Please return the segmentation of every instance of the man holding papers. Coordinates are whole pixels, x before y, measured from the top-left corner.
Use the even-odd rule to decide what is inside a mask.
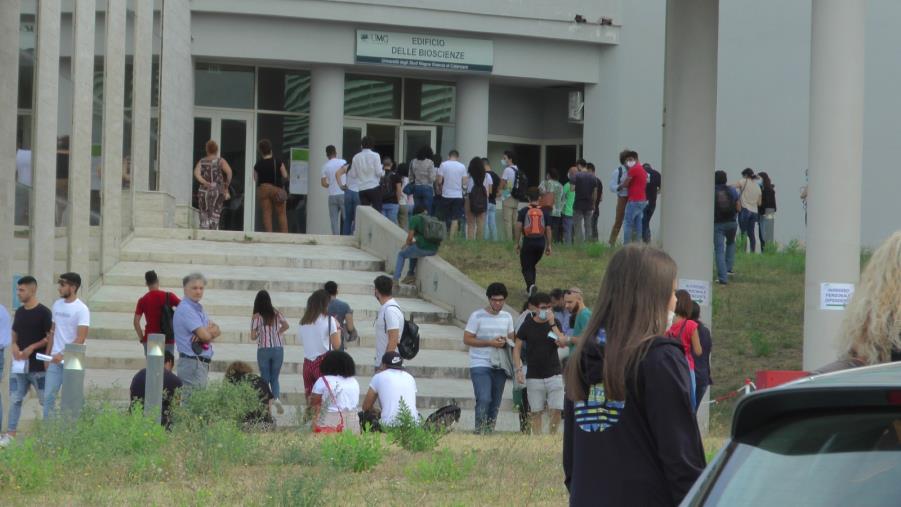
[[[58,285],[58,291],[60,298],[54,304],[52,310],[53,327],[50,339],[47,345],[47,353],[52,356],[52,360],[48,363],[46,371],[44,399],[44,420],[55,415],[55,401],[63,382],[63,356],[66,345],[70,343],[83,344],[86,339],[90,323],[90,313],[88,307],[76,296],[82,280],[77,273],[65,273],[59,276]]]

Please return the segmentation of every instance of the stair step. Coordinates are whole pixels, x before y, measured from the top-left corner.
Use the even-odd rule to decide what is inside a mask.
[[[186,240],[196,240],[235,243],[256,243],[302,245],[315,245],[357,247],[359,243],[354,236],[315,235],[311,234],[291,234],[258,232],[246,233],[242,231],[218,231],[197,229],[137,227],[133,236],[141,238],[171,240],[179,239]]]

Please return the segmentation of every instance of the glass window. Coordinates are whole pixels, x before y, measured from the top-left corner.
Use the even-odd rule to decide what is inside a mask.
[[[254,105],[254,68],[230,65],[197,63],[194,74],[195,98],[195,106],[201,106],[252,109]]]
[[[18,107],[24,109],[32,109],[34,87],[35,55],[36,17],[33,12],[25,12],[28,10],[34,11],[33,5],[29,10],[23,6],[23,10],[20,20],[19,45],[19,72],[18,95]]]
[[[267,139],[271,141],[274,153],[283,158],[287,159],[290,148],[304,148],[309,147],[309,116],[301,116],[270,114],[257,114],[257,139]]]
[[[450,123],[454,121],[455,111],[455,85],[451,83],[433,82],[410,79],[406,79],[404,86],[404,115],[406,120],[442,123]]]
[[[348,116],[354,116],[372,118],[387,118],[400,119],[401,78],[390,78],[371,76],[359,76],[347,75],[345,79],[345,91],[344,114]]]
[[[293,70],[260,68],[258,75],[258,109],[303,113],[309,113],[310,101],[310,73],[306,71],[297,71]]]

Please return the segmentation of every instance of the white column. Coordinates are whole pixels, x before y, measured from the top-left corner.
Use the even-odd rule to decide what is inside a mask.
[[[193,159],[193,107],[194,103],[193,74],[191,55],[191,11],[187,0],[165,0],[162,5],[162,51],[160,63],[160,135],[159,142],[160,182],[159,189],[175,197],[177,205],[191,205],[191,198]]]
[[[132,146],[131,150],[132,174],[132,183],[136,191],[147,191],[149,187],[151,87],[152,75],[153,17],[153,0],[136,0],[135,6],[134,29],[133,82],[132,125]]]
[[[15,168],[16,147],[19,47],[20,2],[1,2],[0,7],[0,69],[5,69],[0,75],[0,167]],[[0,205],[0,244],[8,246],[0,249],[0,278],[7,287],[12,279],[15,254],[13,232],[14,228],[16,176],[14,170],[0,170],[0,202],[13,204]],[[0,291],[0,303],[9,309],[11,302],[11,290]]]
[[[460,160],[466,165],[472,157],[487,157],[489,114],[489,80],[487,76],[468,76],[460,78],[457,82],[456,91],[456,147],[460,154]],[[446,157],[448,153],[441,153],[442,158]]]
[[[328,207],[328,191],[320,186],[321,168],[326,161],[325,150],[326,146],[333,145],[340,150],[343,139],[344,83],[344,71],[342,67],[328,66],[315,66],[311,72],[310,145],[310,164],[306,214],[306,232],[310,234],[331,234]],[[347,154],[339,153],[340,157]]]
[[[74,19],[73,78],[73,110],[70,149],[69,195],[70,209],[68,248],[68,269],[81,275],[83,287],[88,288],[91,282],[90,277],[90,192],[92,156],[91,149],[92,140],[94,51],[96,11],[96,0],[76,0]]]
[[[56,191],[56,153],[58,126],[60,29],[60,0],[42,0],[38,3],[37,14],[36,69],[35,73],[33,166],[33,191],[31,200],[30,271],[38,281],[38,294],[40,301],[49,302],[56,298],[55,281],[55,213]]]
[[[106,28],[105,39],[103,122],[102,147],[102,246],[101,273],[106,273],[117,262],[122,233],[121,226],[121,205],[123,162],[123,142],[125,67],[126,3],[119,0],[108,0],[105,21]]]
[[[859,279],[864,83],[864,49],[866,2],[862,0],[818,0],[813,2],[811,42],[809,170],[807,239],[806,254],[803,368],[809,370],[831,362],[836,358],[835,340],[845,312],[820,309],[820,284],[825,282],[856,283]]]
[[[665,190],[660,205],[662,245],[678,264],[678,279],[693,280],[706,285],[708,298],[700,303],[702,319],[711,323],[710,286],[714,260],[712,240],[713,234],[713,197],[715,164],[718,22],[719,0],[667,0],[664,100],[663,157],[661,166],[665,168]],[[697,416],[702,433],[707,431],[709,414],[705,404]]]

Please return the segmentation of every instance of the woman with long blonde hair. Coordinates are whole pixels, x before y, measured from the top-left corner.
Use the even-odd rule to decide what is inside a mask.
[[[864,269],[857,287],[847,307],[839,339],[839,357],[837,361],[819,369],[814,373],[824,373],[854,367],[878,364],[893,361],[901,361],[901,231],[897,231],[876,250]]]
[[[681,342],[665,336],[669,312],[675,309],[676,264],[668,254],[653,247],[630,245],[618,251],[612,258],[604,276],[592,316],[567,364],[563,459],[566,485],[570,493],[570,505],[678,505],[706,465],[704,452],[691,401],[689,368]]]

